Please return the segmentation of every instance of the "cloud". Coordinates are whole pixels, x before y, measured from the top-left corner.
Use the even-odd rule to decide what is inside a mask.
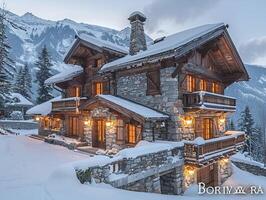
[[[239,51],[244,61],[244,62],[251,63],[255,63],[260,60],[264,60],[264,59],[266,56],[266,36],[263,36],[263,37],[251,39],[244,43],[239,46]]]
[[[161,23],[168,20],[173,21],[178,24],[181,24],[196,17],[200,17],[201,15],[205,13],[211,8],[216,5],[219,1],[207,0],[201,1],[203,0],[156,0],[149,4],[148,6],[144,7],[144,13],[147,17],[147,21],[146,26],[148,30],[148,31],[153,32],[157,29],[160,24]]]

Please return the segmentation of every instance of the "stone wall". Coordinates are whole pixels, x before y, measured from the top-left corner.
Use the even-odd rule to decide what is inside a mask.
[[[225,159],[222,159],[218,161],[218,183],[219,185],[225,182],[227,179],[228,178],[232,175],[232,168],[231,163],[229,159],[223,160]]]
[[[232,161],[233,163],[234,164],[239,168],[245,171],[247,171],[253,174],[261,176],[266,176],[266,168],[263,168],[259,166],[252,165],[247,163],[235,161]]]
[[[172,79],[172,74],[176,67],[169,67],[160,70],[161,91],[161,95],[148,96],[146,95],[147,87],[147,80],[146,73],[142,73],[134,75],[119,77],[117,81],[117,95],[134,101],[144,105],[151,108],[164,112],[170,115],[171,119],[167,124],[168,128],[168,139],[175,141],[181,139],[181,135],[178,128],[180,124],[180,120],[178,117],[179,114],[183,114],[182,101],[178,99],[178,81],[177,77]]]
[[[100,166],[90,167],[88,169],[91,173],[91,177],[97,184],[102,182],[111,184],[113,187],[135,191],[149,192],[169,194],[178,194],[182,193],[183,175],[183,147],[179,146],[169,150],[164,150],[159,152],[151,153],[139,156],[135,158],[123,158],[109,163],[104,166]],[[79,174],[78,178],[84,182],[84,177],[80,177],[80,174],[86,174],[86,170],[82,171],[76,168],[77,174]],[[116,176],[120,178],[112,179],[111,177]],[[89,182],[90,180],[86,181]]]

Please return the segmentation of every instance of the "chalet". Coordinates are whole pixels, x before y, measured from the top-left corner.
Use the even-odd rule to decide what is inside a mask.
[[[34,104],[25,97],[19,93],[11,93],[10,96],[10,100],[12,100],[8,103],[6,103],[5,111],[5,115],[9,117],[12,112],[15,111],[19,111],[21,112],[23,116],[27,118],[26,113],[26,111],[32,107],[33,107]]]
[[[88,146],[107,150],[118,150],[128,147],[134,147],[141,139],[151,142],[159,140],[170,141],[181,141],[185,142],[184,153],[185,165],[179,173],[184,175],[183,182],[185,188],[195,182],[203,182],[207,185],[219,185],[231,174],[228,157],[235,152],[244,140],[244,134],[226,130],[227,117],[236,110],[236,99],[228,96],[224,95],[225,88],[237,81],[247,81],[249,77],[240,57],[233,43],[227,30],[228,26],[222,23],[204,25],[154,40],[153,44],[147,46],[143,26],[146,18],[141,12],[133,12],[128,19],[131,25],[131,34],[129,51],[123,47],[83,34],[77,35],[73,44],[66,55],[64,61],[71,68],[48,79],[45,83],[53,85],[62,92],[62,98],[51,101],[51,112],[40,119],[44,121],[49,120],[40,128],[40,134],[55,133],[69,137],[73,137],[87,142]],[[51,124],[56,124],[57,129],[49,130]]]

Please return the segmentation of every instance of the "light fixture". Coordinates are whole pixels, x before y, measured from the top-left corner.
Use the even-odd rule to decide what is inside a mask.
[[[225,118],[220,118],[219,121],[220,123],[224,124],[225,122]]]
[[[112,122],[111,121],[107,121],[106,124],[106,126],[110,127],[112,124]]]
[[[37,115],[35,118],[36,121],[39,121],[40,119],[39,115],[38,117]]]

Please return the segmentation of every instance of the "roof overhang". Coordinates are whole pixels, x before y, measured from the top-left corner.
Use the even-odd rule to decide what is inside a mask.
[[[88,111],[93,109],[94,108],[99,106],[103,106],[111,109],[117,112],[130,119],[132,119],[140,123],[144,123],[146,121],[164,121],[168,119],[169,118],[167,115],[163,114],[161,114],[165,116],[161,117],[151,117],[147,118],[139,114],[128,109],[127,108],[108,100],[100,96],[96,96],[96,97],[88,101],[81,106],[80,105],[80,110],[84,110],[84,111],[88,110]],[[157,112],[159,111],[155,111],[153,112]]]

